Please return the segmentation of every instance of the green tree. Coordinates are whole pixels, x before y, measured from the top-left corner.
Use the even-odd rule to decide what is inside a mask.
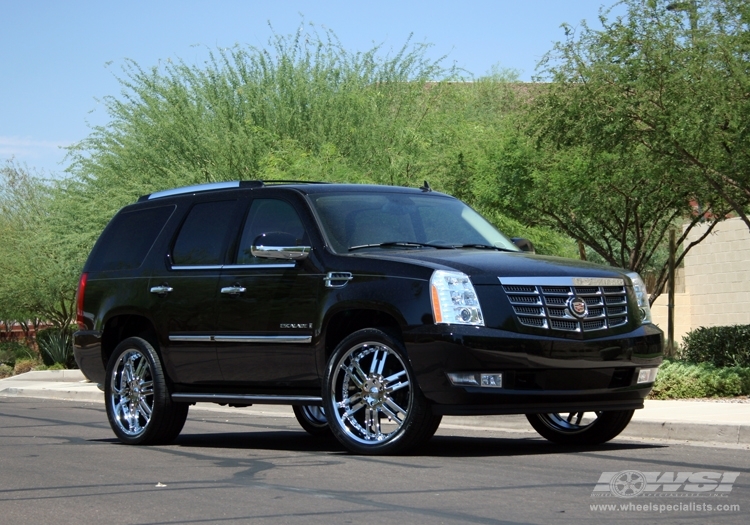
[[[665,279],[664,265],[652,260],[669,227],[688,217],[688,230],[701,220],[719,221],[732,210],[750,225],[744,212],[750,199],[750,163],[747,124],[750,120],[750,103],[747,71],[750,41],[747,37],[749,5],[741,0],[703,0],[672,5],[665,0],[624,0],[620,4],[626,14],[610,19],[610,11],[601,12],[602,31],[583,25],[579,32],[565,25],[566,39],[558,43],[542,63],[540,79],[550,82],[534,101],[531,126],[539,148],[547,152],[544,164],[534,166],[537,172],[524,174],[520,185],[539,218],[583,242],[607,262],[639,271],[650,269],[661,275],[651,301],[662,291]],[[683,258],[691,246],[682,246]]]
[[[0,170],[0,235],[3,241],[0,245],[0,273],[3,277],[0,281],[0,313],[3,317],[25,322],[41,318],[62,329],[68,327],[75,319],[74,300],[77,281],[80,270],[81,255],[73,256],[75,249],[68,233],[68,225],[63,223],[57,211],[56,196],[60,194],[54,183],[47,181],[24,166],[8,161]]]

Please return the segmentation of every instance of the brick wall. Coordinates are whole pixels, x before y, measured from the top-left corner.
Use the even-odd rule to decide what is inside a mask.
[[[720,223],[709,236],[686,255],[681,273],[684,277],[684,293],[675,293],[675,340],[679,343],[686,332],[702,326],[716,326],[740,324],[750,324],[750,231],[740,218],[731,218]],[[667,333],[667,294],[663,293],[653,306],[654,322]],[[705,225],[693,229],[687,242],[692,242],[704,233]],[[676,291],[680,292],[680,286],[676,286]]]

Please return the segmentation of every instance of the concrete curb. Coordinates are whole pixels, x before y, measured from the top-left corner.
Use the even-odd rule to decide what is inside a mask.
[[[621,436],[627,439],[653,439],[682,442],[694,442],[719,445],[750,446],[750,403],[733,404],[725,403],[678,401],[647,401],[645,410],[637,411],[633,419]],[[0,380],[0,397],[16,397],[63,400],[90,403],[103,403],[104,397],[103,392],[85,378],[79,370],[62,370],[58,371],[34,371]],[[537,435],[523,415],[504,416],[486,416],[444,417],[441,427],[448,428],[517,433]],[[228,408],[208,403],[199,403],[196,408],[200,410],[242,412],[263,417],[293,417],[291,407],[258,405],[242,409]]]

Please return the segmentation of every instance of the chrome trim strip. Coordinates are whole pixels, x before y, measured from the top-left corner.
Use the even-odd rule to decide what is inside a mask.
[[[229,343],[302,343],[309,343],[313,340],[311,335],[291,335],[269,336],[235,336],[219,335],[215,336],[209,335],[170,335],[168,339],[172,342],[206,342]]]
[[[297,267],[295,263],[288,264],[290,263],[282,264],[269,264],[247,265],[226,265],[222,267],[223,270],[246,269],[267,269],[288,268],[292,268]]]
[[[229,182],[220,182],[195,185],[155,192],[148,195],[148,200],[150,200],[183,194],[207,191],[234,188],[239,188],[241,182],[237,181],[231,181]]]
[[[268,404],[294,404],[315,405],[322,406],[322,397],[312,396],[254,395],[230,394],[203,394],[175,393],[171,395],[172,400],[183,402],[203,402],[226,403],[244,403],[251,404],[255,403]]]
[[[176,266],[171,266],[170,270],[220,270],[224,267],[221,265],[208,265],[202,266],[198,265],[194,266],[179,265],[181,266],[174,265]]]
[[[311,335],[293,335],[271,336],[234,336],[218,335],[214,337],[214,341],[221,343],[309,343],[313,340]]]
[[[506,285],[548,286],[625,286],[625,279],[613,278],[596,278],[574,277],[533,277],[497,277],[501,284]]]

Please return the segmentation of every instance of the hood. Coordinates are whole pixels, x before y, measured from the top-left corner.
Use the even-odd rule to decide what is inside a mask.
[[[461,271],[469,276],[474,284],[499,284],[498,277],[585,277],[622,278],[627,274],[626,270],[600,265],[578,260],[558,257],[535,255],[524,252],[507,252],[472,249],[438,250],[428,248],[424,249],[393,250],[385,249],[357,254],[362,257],[412,263],[437,269]]]

